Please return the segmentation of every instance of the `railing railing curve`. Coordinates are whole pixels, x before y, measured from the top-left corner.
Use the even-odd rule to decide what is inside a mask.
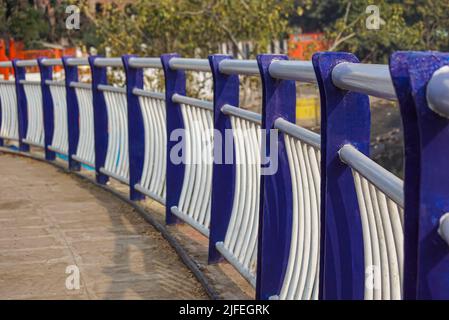
[[[400,299],[449,298],[447,276],[449,269],[449,177],[447,171],[447,141],[449,137],[449,60],[448,54],[431,52],[398,52],[392,55],[389,65],[360,64],[356,57],[348,53],[327,52],[314,54],[312,61],[290,61],[283,55],[259,55],[256,60],[237,60],[225,55],[212,55],[207,59],[182,58],[176,54],[167,54],[160,57],[140,57],[128,55],[118,58],[101,57],[0,61],[0,68],[14,68],[14,78],[0,80],[0,145],[18,147],[21,152],[43,150],[46,160],[67,159],[69,170],[94,169],[97,182],[104,185],[111,177],[129,186],[130,200],[141,200],[148,197],[165,206],[167,224],[186,222],[209,240],[208,263],[216,263],[226,260],[253,286],[258,299]],[[395,176],[369,158],[370,132],[370,108],[368,95],[399,102],[404,131],[404,181]],[[321,104],[321,134],[315,133],[296,124],[296,81],[319,85]],[[245,110],[239,101],[239,79],[240,75],[259,77],[262,83],[262,113]],[[211,72],[213,79],[213,102],[186,95],[186,72]],[[164,70],[164,91],[144,87],[145,68]],[[121,87],[108,83],[107,71],[121,67],[126,76],[126,85]],[[78,71],[79,67],[90,68],[91,82],[81,82]],[[39,80],[28,78],[29,71],[38,66]],[[64,66],[64,72],[55,77],[54,66]]]

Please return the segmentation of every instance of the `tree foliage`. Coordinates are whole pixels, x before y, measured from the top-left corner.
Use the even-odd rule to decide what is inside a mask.
[[[113,5],[106,6],[103,14],[93,18],[103,48],[107,46],[111,48],[113,54],[128,52],[153,55],[157,55],[166,52],[176,51],[182,54],[192,56],[200,52],[204,56],[211,52],[216,52],[220,43],[231,42],[237,51],[237,41],[250,40],[254,43],[253,52],[261,52],[266,51],[270,40],[282,37],[288,30],[288,19],[294,10],[294,1],[290,0],[279,1],[275,0],[159,0],[138,0],[127,6],[125,10],[119,10]]]

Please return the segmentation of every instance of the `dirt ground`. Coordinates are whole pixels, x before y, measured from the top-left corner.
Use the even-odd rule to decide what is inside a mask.
[[[46,164],[22,157],[0,154],[0,299],[208,299],[204,289],[170,246],[154,228],[147,223],[129,206],[102,190]],[[80,288],[76,289],[73,269],[78,267],[80,276]]]

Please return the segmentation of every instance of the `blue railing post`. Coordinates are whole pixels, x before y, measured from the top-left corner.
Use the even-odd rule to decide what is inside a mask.
[[[408,60],[409,52],[396,52],[391,56],[389,66],[393,84],[398,98],[402,121],[404,144],[404,241],[403,299],[407,300],[416,300],[417,269],[418,249],[419,197],[419,182],[420,162],[419,131],[417,119],[417,114],[413,99],[410,83]]]
[[[271,161],[278,161],[277,171],[270,175],[261,175],[261,191],[260,202],[257,275],[256,299],[267,299],[280,293],[288,261],[290,246],[292,223],[292,214],[293,206],[291,178],[287,154],[284,139],[281,135],[277,135],[277,152],[273,153],[270,149],[271,130],[274,130],[274,121],[280,117],[295,124],[296,118],[296,93],[295,82],[290,80],[280,80],[272,78],[269,72],[269,66],[273,60],[288,60],[287,56],[266,54],[257,56],[257,60],[260,72],[262,83],[262,154],[270,157]],[[277,160],[270,156],[277,153]]]
[[[209,55],[209,61],[213,77],[214,105],[214,152],[213,171],[211,195],[211,213],[209,241],[209,250],[208,263],[216,263],[222,260],[221,254],[217,251],[215,246],[217,242],[224,241],[226,233],[231,216],[233,205],[235,186],[235,160],[234,143],[226,145],[226,131],[232,129],[229,117],[221,112],[221,108],[226,104],[237,106],[239,105],[239,80],[238,75],[227,75],[220,72],[219,67],[220,62],[226,59],[232,59],[232,56],[222,55]],[[226,161],[226,148],[232,147],[233,155],[233,162]],[[220,135],[220,137],[215,137],[216,135]]]
[[[71,66],[67,64],[67,60],[71,57],[64,56],[62,60],[64,68],[65,78],[66,99],[67,109],[68,140],[68,164],[69,170],[79,171],[81,167],[79,162],[73,159],[72,156],[76,154],[78,145],[79,137],[79,111],[78,100],[76,94],[75,88],[70,86],[71,82],[78,82],[78,66]]]
[[[181,70],[171,70],[169,63],[170,59],[180,56],[174,53],[172,54],[162,54],[161,61],[163,67],[165,79],[166,111],[167,148],[166,177],[166,223],[171,224],[181,222],[171,213],[171,208],[178,205],[183,183],[185,168],[184,162],[178,163],[172,162],[171,156],[172,148],[179,143],[185,144],[185,133],[181,136],[182,141],[180,142],[171,137],[173,131],[180,129],[184,131],[184,125],[180,105],[172,101],[172,96],[176,93],[182,95],[186,95],[186,83],[185,72]],[[182,152],[185,153],[185,148],[182,148]],[[183,160],[186,156],[182,154]]]
[[[90,65],[92,77],[93,112],[94,118],[94,133],[95,155],[95,160],[96,182],[102,184],[106,184],[109,179],[107,175],[101,173],[100,170],[105,165],[108,143],[108,118],[106,104],[103,93],[98,89],[98,85],[108,83],[106,69],[104,68],[95,66],[95,62],[96,56],[90,56],[88,59]]]
[[[143,89],[144,84],[143,79],[143,70],[140,68],[131,68],[129,65],[129,59],[135,56],[133,55],[124,55],[122,58],[126,76],[126,85],[128,124],[129,168],[130,200],[141,200],[145,198],[144,195],[135,189],[135,185],[139,183],[141,178],[144,163],[145,151],[145,133],[142,113],[140,108],[138,96],[133,94],[133,88]]]
[[[365,155],[369,155],[370,135],[370,117],[369,100],[367,95],[351,92],[337,88],[332,81],[332,70],[338,64],[344,62],[360,62],[354,55],[347,53],[326,52],[313,54],[313,63],[319,86],[321,103],[321,223],[324,230],[321,235],[321,245],[320,278],[324,280],[319,284],[323,299],[363,299],[365,279],[363,237],[360,213],[351,169],[339,160],[338,150],[345,144],[351,144]]]
[[[419,197],[419,223],[418,238],[416,299],[449,299],[449,247],[437,232],[440,217],[449,211],[449,172],[448,167],[449,151],[448,147],[449,135],[449,119],[436,113],[430,109],[426,96],[429,81],[437,70],[444,66],[449,66],[449,54],[445,54],[433,52],[409,52],[408,57],[408,68],[411,92],[416,110],[417,120],[419,131],[419,171],[414,173],[419,176],[419,194],[414,196]],[[411,176],[405,176],[405,186],[408,182]]]
[[[18,118],[18,130],[19,146],[19,150],[23,152],[28,152],[30,149],[29,145],[23,142],[26,137],[27,132],[28,124],[27,100],[23,86],[20,82],[21,80],[25,80],[26,76],[26,71],[24,68],[17,66],[18,59],[14,59],[12,62],[14,71],[16,91]]]
[[[41,82],[42,100],[44,128],[44,138],[45,160],[55,160],[56,156],[55,152],[54,152],[48,148],[52,142],[54,131],[54,111],[53,100],[51,94],[50,87],[46,84],[46,80],[53,80],[53,66],[46,66],[42,64],[42,58],[37,59],[40,72]]]

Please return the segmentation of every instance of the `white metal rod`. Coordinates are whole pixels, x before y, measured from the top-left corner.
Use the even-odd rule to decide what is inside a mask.
[[[226,104],[221,108],[221,112],[225,114],[230,115],[244,119],[257,124],[261,124],[262,122],[262,118],[260,114],[240,108]]]
[[[77,88],[86,89],[90,89],[92,88],[92,84],[90,83],[72,82],[71,82],[70,85],[70,87]]]
[[[43,59],[42,62],[43,65],[46,66],[62,66],[62,59]]]
[[[292,80],[305,82],[310,83],[317,83],[315,72],[311,61],[294,61],[278,60],[272,62],[269,67],[269,71],[270,75],[274,78],[288,80]]]
[[[403,181],[387,170],[366,156],[351,145],[345,144],[339,151],[340,159],[349,166],[354,169],[377,187],[396,203],[403,208],[404,206],[404,200]]]
[[[31,67],[38,66],[37,60],[33,59],[34,60],[18,60],[16,64],[19,67]]]
[[[1,62],[0,63],[0,68],[11,68],[12,66],[12,62],[10,61],[3,61]]]
[[[255,276],[248,271],[225,247],[223,242],[217,242],[215,245],[216,249],[220,252],[227,261],[232,264],[243,277],[248,280],[253,287],[257,286],[256,285],[256,280]]]
[[[438,232],[440,235],[446,242],[449,246],[449,213],[446,213],[440,218]]]
[[[205,227],[199,223],[197,221],[186,214],[184,214],[180,211],[178,207],[174,206],[172,207],[171,208],[171,212],[176,216],[182,220],[190,225],[205,236],[208,237],[210,232],[208,228]]]
[[[231,75],[231,74],[248,75],[259,76],[259,69],[256,60],[239,60],[227,59],[220,62],[219,67],[220,72]]]
[[[34,80],[19,80],[20,85],[21,84],[36,85],[40,85],[41,83],[40,81]]]
[[[61,81],[49,80],[45,80],[45,84],[49,85],[58,86],[63,86],[64,88],[65,84],[65,81]]]
[[[67,59],[67,64],[70,66],[88,66],[89,64],[88,59],[86,58],[71,58]]]
[[[298,139],[303,142],[308,144],[320,150],[321,144],[321,139],[320,135],[316,133],[296,125],[282,118],[275,119],[274,127]]]
[[[138,57],[134,57],[129,59],[129,66],[133,68],[153,68],[162,69],[162,64],[160,58],[150,58]]]
[[[188,105],[190,105],[205,109],[211,111],[213,111],[213,103],[209,101],[202,100],[181,95],[175,93],[172,97],[172,101],[176,103],[180,103]]]
[[[391,78],[388,65],[354,63],[344,62],[334,67],[332,74],[332,80],[335,86],[346,90],[358,92],[390,100],[397,100],[396,93]]]
[[[117,87],[109,85],[99,84],[98,86],[98,90],[102,91],[106,91],[120,93],[126,93],[126,89],[123,87]]]
[[[154,92],[146,90],[135,88],[132,90],[133,94],[139,96],[143,96],[157,99],[164,100],[165,100],[165,94],[160,92]]]
[[[94,60],[94,65],[98,67],[123,67],[123,63],[121,58],[98,58]]]
[[[436,71],[428,83],[427,88],[427,100],[429,108],[438,114],[444,117],[449,118],[449,66],[444,66]]]
[[[172,58],[169,63],[170,68],[174,70],[183,70],[196,71],[211,72],[209,62],[207,59],[201,59],[181,58]]]

